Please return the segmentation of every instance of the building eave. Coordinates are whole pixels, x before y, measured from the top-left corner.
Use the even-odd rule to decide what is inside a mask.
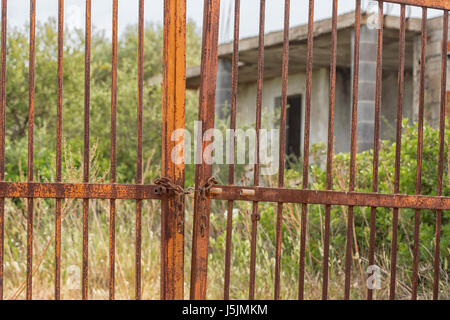
[[[251,75],[252,71],[249,69],[249,65],[253,59],[249,58],[247,62],[244,60],[246,55],[250,57],[256,53],[258,49],[258,36],[247,38],[239,40],[240,63],[244,73]],[[295,48],[295,46],[305,46],[307,41],[308,27],[306,24],[290,28],[289,38],[291,49]],[[349,33],[354,29],[355,21],[355,12],[350,12],[338,16],[337,28],[338,32],[338,37],[343,36],[347,37]],[[281,49],[283,44],[283,31],[274,31],[266,34],[264,41],[266,50],[274,49],[273,50]],[[331,35],[331,18],[314,22],[314,38],[320,39]],[[187,68],[186,84],[188,89],[198,89],[200,81],[200,66]],[[414,18],[408,18],[406,25],[407,36],[411,38],[420,33],[421,29],[421,20]],[[393,34],[397,34],[400,27],[400,18],[395,16],[385,16],[384,21],[384,30],[390,30]],[[219,45],[218,58],[232,60],[233,48],[233,41]],[[337,53],[342,55],[341,60],[345,61],[349,60],[350,50],[350,46],[342,53]],[[366,25],[368,20],[368,15],[363,13],[361,17],[361,25]],[[239,82],[247,82],[251,81],[250,77],[241,76]],[[324,59],[316,59],[316,66],[328,61],[325,57]],[[273,77],[274,73],[267,72],[264,77]],[[274,65],[274,68],[279,67]]]

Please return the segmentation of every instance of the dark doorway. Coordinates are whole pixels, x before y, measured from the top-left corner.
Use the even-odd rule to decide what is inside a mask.
[[[302,100],[302,95],[293,95],[287,97],[286,129],[286,140],[285,151],[287,156],[287,160],[294,160],[299,158],[301,154],[301,144],[302,122],[302,114],[301,110]],[[281,97],[277,97],[275,102],[277,107],[281,107]]]

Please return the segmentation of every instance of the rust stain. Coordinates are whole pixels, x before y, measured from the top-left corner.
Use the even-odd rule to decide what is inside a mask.
[[[62,182],[62,134],[63,100],[63,64],[64,42],[64,0],[58,0],[58,60],[57,83],[57,125],[56,134],[57,138],[56,145],[56,182]],[[62,199],[56,199],[55,233],[55,300],[60,300],[61,278],[61,225],[62,203]]]
[[[310,122],[311,113],[312,89],[312,79],[313,57],[313,45],[314,37],[313,33],[314,27],[314,0],[309,0],[308,36],[307,47],[306,85],[305,106],[304,139],[302,185],[303,190],[308,188],[309,172]],[[299,274],[298,297],[299,300],[303,300],[304,296],[305,261],[306,245],[306,236],[307,214],[308,210],[307,203],[302,203],[301,218],[300,250]]]
[[[30,24],[29,31],[30,35],[29,40],[29,99],[28,122],[28,182],[32,182],[34,177],[34,127],[35,93],[35,38],[36,16],[36,0],[30,0]],[[26,284],[26,296],[27,300],[32,300],[32,285],[33,255],[33,227],[34,205],[34,198],[28,198],[27,203],[27,209],[28,213],[27,220],[27,261]]]
[[[439,134],[439,147],[438,166],[437,189],[437,195],[442,196],[443,189],[444,169],[445,127],[446,107],[446,103],[447,71],[446,73],[448,62],[448,50],[447,46],[443,45],[441,55],[442,62],[441,83],[441,100],[440,111]],[[439,295],[439,277],[441,240],[442,222],[442,211],[437,209],[436,214],[435,248],[434,255],[434,266],[433,289],[433,299],[438,301]],[[443,39],[448,39],[448,28],[449,24],[448,19],[448,11],[445,11],[443,18]]]
[[[330,75],[330,86],[329,109],[328,132],[327,159],[327,171],[326,186],[327,190],[332,190],[332,177],[333,161],[334,139],[334,126],[335,104],[336,80],[337,44],[337,27],[338,5],[337,0],[333,0],[332,23],[331,46]],[[325,205],[324,242],[323,267],[323,274],[322,299],[326,300],[328,297],[329,259],[331,212],[331,205]]]
[[[162,122],[163,126],[162,137],[162,176],[168,178],[179,187],[184,188],[185,181],[184,172],[184,162],[179,158],[172,161],[172,151],[176,144],[183,143],[184,137],[180,137],[178,141],[172,141],[172,133],[176,130],[185,128],[185,86],[186,68],[185,64],[186,54],[186,0],[178,0],[174,1],[164,0],[164,28],[163,73],[163,99]],[[161,210],[162,214],[161,229],[162,241],[161,256],[161,299],[165,300],[184,299],[184,203],[178,205],[176,197],[162,201]],[[183,157],[179,153],[176,157]]]
[[[217,64],[218,34],[220,7],[220,0],[204,0],[204,7],[203,29],[201,75],[201,81],[199,99],[199,119],[203,124],[203,130],[202,135],[207,130],[214,127],[215,92],[216,84]],[[206,299],[207,281],[207,268],[209,237],[209,224],[210,204],[207,200],[205,206],[200,207],[201,200],[199,195],[197,194],[194,201],[194,219],[192,247],[191,278],[190,297],[196,300]],[[207,164],[203,160],[202,165],[196,165],[196,172],[195,185],[197,189],[204,185],[212,175],[212,166]],[[205,217],[207,221],[203,236],[200,227],[202,217]],[[207,146],[207,142],[202,143],[202,154]]]

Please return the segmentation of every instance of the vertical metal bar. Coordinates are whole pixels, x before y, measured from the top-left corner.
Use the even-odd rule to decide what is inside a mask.
[[[376,76],[376,94],[374,124],[374,136],[373,159],[372,190],[373,194],[378,192],[378,175],[379,153],[379,149],[380,145],[379,141],[380,135],[380,115],[382,99],[382,65],[383,43],[383,7],[384,3],[380,1],[378,4],[378,16],[377,41]],[[369,266],[374,265],[375,247],[376,223],[376,207],[372,207],[370,217],[369,255]],[[373,290],[368,287],[367,298],[368,300],[372,300],[373,296]]]
[[[177,158],[173,158],[172,152],[176,144],[184,143],[184,135],[176,141],[172,141],[172,134],[177,130],[185,129],[185,83],[186,69],[185,65],[186,45],[186,0],[178,0],[174,1],[164,0],[164,39],[163,62],[163,104],[162,115],[163,131],[162,160],[162,175],[170,179],[177,185],[184,189],[185,180],[183,154],[177,154]],[[176,197],[162,201],[161,246],[161,300],[179,300],[184,299],[184,198]]]
[[[336,86],[337,37],[337,26],[338,4],[338,0],[333,0],[332,22],[331,43],[330,79],[329,113],[328,122],[328,136],[327,159],[327,169],[326,186],[327,190],[332,190],[333,186],[332,184],[333,180],[332,172],[333,168],[334,133],[335,98]],[[328,293],[329,263],[329,253],[330,231],[331,209],[331,205],[325,205],[325,219],[324,242],[323,269],[323,278],[322,299],[327,301]]]
[[[285,0],[284,22],[283,45],[282,68],[282,81],[281,104],[280,127],[280,138],[279,161],[278,186],[281,189],[284,185],[285,155],[286,133],[286,118],[287,96],[288,75],[289,53],[289,43],[290,11],[290,0]],[[275,274],[275,280],[274,299],[276,300],[280,299],[280,284],[281,262],[281,253],[283,213],[283,203],[278,203],[277,206],[276,240],[276,251]]]
[[[220,7],[220,0],[205,0],[204,5],[201,75],[199,101],[199,119],[202,123],[202,131],[197,133],[203,137],[205,131],[214,127],[215,93],[217,69],[218,30]],[[203,202],[198,193],[196,193],[194,204],[193,235],[192,259],[191,268],[191,279],[190,298],[198,300],[206,297],[209,230],[210,200]],[[213,167],[202,159],[210,155],[203,155],[203,152],[208,145],[208,141],[202,141],[201,158],[202,164],[196,164],[196,190],[204,185],[211,176]],[[201,226],[202,220],[206,224],[202,230]]]
[[[313,33],[314,23],[314,0],[309,0],[308,34],[307,47],[306,85],[305,104],[304,150],[303,151],[303,170],[302,189],[308,189],[309,163],[310,126],[311,95],[312,81],[313,55],[313,43],[314,37]],[[299,285],[298,296],[299,300],[303,300],[304,296],[305,259],[306,245],[307,208],[307,204],[303,202],[301,213],[301,229],[300,250]]]
[[[136,184],[142,184],[142,159],[143,155],[142,150],[142,138],[143,132],[142,128],[143,116],[143,59],[144,49],[143,45],[144,39],[144,0],[139,0],[139,23],[138,27],[139,31],[138,39],[138,92],[137,115],[137,161]],[[136,199],[136,227],[135,262],[135,296],[136,300],[141,300],[141,232],[142,210],[142,199]]]
[[[355,15],[354,51],[353,72],[352,103],[352,117],[351,138],[350,169],[349,190],[350,192],[354,191],[355,186],[356,164],[357,140],[357,121],[358,99],[359,67],[360,39],[361,5],[361,0],[356,0]],[[349,206],[348,211],[346,243],[345,272],[345,278],[344,299],[348,300],[350,296],[350,277],[352,258],[353,213],[353,206]]]
[[[230,122],[230,129],[234,132],[236,129],[236,111],[238,87],[239,50],[239,37],[240,15],[240,0],[235,0],[234,32],[233,52],[232,71],[232,84]],[[232,236],[233,203],[233,201],[228,201],[227,208],[226,246],[225,259],[224,291],[224,300],[229,300],[229,288],[230,284],[231,262]],[[236,140],[234,134],[233,135],[230,148],[230,158],[233,162],[229,164],[228,177],[228,184],[233,186],[234,182],[235,167],[234,164],[235,144]]]
[[[422,23],[421,46],[420,75],[419,110],[418,136],[417,153],[416,189],[416,194],[420,196],[421,190],[422,174],[423,140],[424,109],[425,72],[426,58],[427,30],[427,7],[422,7]],[[412,301],[417,299],[419,256],[420,225],[421,211],[418,209],[415,210],[414,235],[413,264],[412,283]]]
[[[261,0],[260,3],[259,37],[258,62],[257,90],[256,113],[256,163],[254,166],[254,185],[259,186],[260,162],[260,137],[259,137],[261,126],[262,93],[263,89],[264,65],[264,38],[265,16],[265,0]],[[251,220],[252,218],[250,265],[249,299],[253,300],[255,295],[256,267],[256,252],[257,232],[258,222],[260,218],[258,211],[258,202],[253,202],[252,213]]]
[[[406,28],[406,7],[403,3],[401,6],[400,23],[399,48],[399,60],[398,83],[397,119],[396,124],[396,147],[394,187],[394,194],[398,194],[400,191],[400,174],[402,134],[402,117],[403,109],[404,87],[405,52]],[[391,263],[390,274],[391,272],[390,282],[390,300],[395,300],[396,280],[397,250],[399,208],[393,208],[392,229]]]
[[[7,33],[7,0],[2,0],[1,4],[2,8],[1,15],[2,19],[1,24],[1,56],[0,91],[1,89],[0,98],[0,181],[5,181],[5,144],[6,128],[5,124],[6,116],[6,54],[7,45],[6,43]],[[4,264],[4,205],[5,199],[0,197],[0,300],[3,300],[3,286]]]
[[[28,125],[28,182],[32,182],[34,179],[34,119],[35,97],[35,28],[36,6],[36,0],[30,0],[30,30],[29,62],[29,102]],[[27,301],[32,299],[32,270],[33,266],[32,262],[33,254],[33,232],[34,198],[28,198],[27,238],[27,265],[26,288]]]
[[[64,42],[64,0],[58,0],[58,60],[57,83],[57,127],[56,131],[57,136],[56,147],[56,182],[62,182],[62,121],[63,91],[63,64]],[[62,199],[56,199],[55,235],[55,300],[60,300],[60,296],[61,278],[60,274],[61,268],[61,221]]]
[[[85,50],[85,84],[84,107],[84,150],[83,173],[83,183],[89,183],[89,147],[90,130],[89,126],[90,118],[90,70],[91,48],[91,0],[86,0]],[[88,300],[88,274],[89,268],[88,264],[89,234],[89,199],[83,199],[83,244],[82,279],[82,300]]]
[[[445,132],[445,118],[447,77],[448,31],[448,11],[445,10],[443,16],[443,30],[442,53],[441,84],[441,99],[440,114],[439,137],[439,149],[438,172],[437,195],[442,197],[443,188],[444,166]],[[442,223],[442,211],[437,209],[436,216],[435,247],[434,260],[434,272],[433,295],[433,300],[438,300],[439,296],[439,280],[440,258],[440,246]]]
[[[116,146],[117,142],[116,135],[116,124],[117,102],[117,74],[118,52],[118,0],[113,0],[112,34],[112,68],[111,75],[112,73],[111,94],[111,135],[110,140],[111,144],[110,161],[110,173],[111,171],[110,180],[111,184],[116,184]],[[115,226],[116,204],[115,199],[110,199],[110,213],[109,236],[109,300],[115,300]]]

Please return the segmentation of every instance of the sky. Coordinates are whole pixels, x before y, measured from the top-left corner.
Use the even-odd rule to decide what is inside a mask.
[[[259,9],[259,0],[241,0],[240,38],[244,38],[257,35],[258,31]],[[112,0],[92,0],[92,23],[95,30],[104,30],[107,36],[111,37],[112,19]],[[83,28],[85,16],[85,0],[65,0],[65,21],[67,28]],[[266,32],[281,30],[283,25],[284,0],[266,0],[266,21],[265,28]],[[10,26],[22,26],[29,22],[29,0],[14,0],[8,2],[8,21]],[[234,0],[221,0],[220,42],[225,42],[231,40],[232,35],[234,11]],[[125,30],[125,25],[136,24],[138,20],[138,0],[119,0],[119,34]],[[290,26],[294,26],[307,23],[308,5],[308,0],[291,0]],[[36,6],[37,22],[44,22],[50,17],[56,17],[57,13],[58,0],[36,0]],[[145,20],[148,22],[161,23],[163,19],[163,6],[164,0],[145,0]],[[200,28],[202,24],[203,6],[204,0],[187,0],[187,18],[193,20]],[[331,17],[332,0],[315,0],[315,21]],[[338,0],[339,14],[354,11],[354,0]],[[389,5],[385,4],[385,12],[395,15],[399,15],[399,5],[393,4]],[[362,9],[376,10],[377,2],[366,0],[362,0]],[[421,8],[413,8],[407,12],[412,17],[421,17]],[[437,11],[429,10],[428,16],[433,17],[441,13]]]

